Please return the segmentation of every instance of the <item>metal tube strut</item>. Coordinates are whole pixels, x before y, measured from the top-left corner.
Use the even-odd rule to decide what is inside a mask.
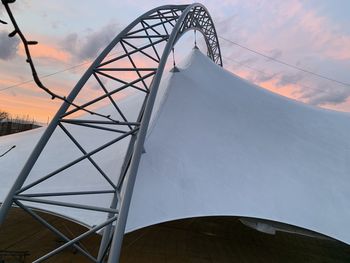
[[[78,250],[93,261],[103,263],[108,254],[108,263],[116,263],[119,259],[131,198],[142,153],[155,99],[168,56],[180,37],[189,30],[195,30],[203,35],[207,45],[208,57],[221,67],[222,61],[219,43],[214,24],[206,8],[199,3],[189,5],[165,5],[152,9],[136,19],[116,36],[94,61],[75,86],[60,108],[35,147],[5,199],[0,209],[0,226],[4,221],[12,204],[16,203],[49,229],[57,234],[65,240],[65,244],[43,256],[34,262],[41,262],[70,246],[76,246]],[[37,206],[61,206],[90,211],[107,213],[105,222],[81,235],[70,240],[56,231],[53,227],[46,223],[26,206],[28,202]],[[106,181],[106,189],[79,191],[64,191],[46,192],[35,190],[40,184],[54,176],[60,176],[62,172],[87,159]],[[61,128],[63,133],[80,151],[83,155],[67,162],[53,171],[41,175],[33,181],[27,182],[27,178],[47,144],[57,128]],[[124,161],[118,174],[107,174],[92,156],[103,151],[112,144],[124,145],[124,140],[128,140],[128,145],[125,149]],[[93,128],[95,132],[103,132],[107,131],[115,137],[108,142],[97,146],[91,151],[86,151],[80,142],[79,137],[68,129],[78,125],[81,133]],[[117,104],[117,100],[113,97],[128,89],[142,94],[143,98],[136,120],[132,120]],[[63,202],[56,198],[63,196],[69,196],[73,198],[78,195],[85,197],[89,195],[101,196],[104,194],[113,195],[109,205],[102,206],[84,205],[71,202]],[[103,228],[103,234],[98,256],[96,260],[79,246],[76,242],[89,235],[95,233]],[[90,99],[81,105],[74,102],[89,80],[93,81],[103,90],[103,95]],[[87,109],[94,106],[106,99],[110,104],[112,109],[120,116],[121,120]],[[69,115],[78,113],[89,113],[95,118],[74,118]],[[152,65],[138,63],[135,55],[145,57]],[[115,53],[113,49],[120,47],[123,54],[110,58]],[[127,59],[131,65],[127,66],[118,66],[118,62],[126,62],[122,59]],[[122,76],[127,73],[138,76],[128,80]],[[149,44],[142,44],[139,48],[136,42],[144,39]],[[108,83],[104,82],[102,78],[107,79]],[[144,88],[138,87],[140,82]],[[46,196],[50,199],[41,199]],[[148,50],[153,50],[150,55]],[[30,189],[29,193],[25,192]]]

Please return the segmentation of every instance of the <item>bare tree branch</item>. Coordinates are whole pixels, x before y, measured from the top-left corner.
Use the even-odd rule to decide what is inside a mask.
[[[9,152],[17,146],[15,145],[12,146],[12,147],[7,150],[7,151],[0,155],[0,158],[7,154]]]
[[[7,112],[3,111],[0,110],[0,121],[1,121],[8,118],[9,116],[9,114]]]
[[[73,106],[80,110],[84,111],[90,114],[102,117],[108,119],[113,122],[119,123],[119,121],[112,119],[109,115],[105,115],[91,111],[72,102],[67,100],[65,96],[63,96],[56,94],[46,87],[41,81],[38,75],[33,61],[31,55],[29,46],[38,44],[38,41],[28,41],[20,29],[13,14],[9,4],[14,3],[16,0],[1,0],[2,4],[3,4],[8,15],[15,30],[9,34],[9,37],[13,37],[18,34],[23,44],[27,58],[25,62],[29,63],[33,78],[37,86],[51,96],[52,100],[53,99],[57,98]],[[0,21],[3,22],[5,21]]]

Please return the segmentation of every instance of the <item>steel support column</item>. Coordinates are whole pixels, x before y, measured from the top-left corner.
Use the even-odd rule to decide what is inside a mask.
[[[106,262],[113,263],[118,262],[134,185],[146,135],[158,89],[168,56],[176,43],[187,30],[195,30],[202,33],[207,45],[207,56],[222,67],[222,61],[218,39],[213,22],[206,8],[200,4],[190,5],[169,5],[158,7],[147,12],[135,20],[120,33],[105,49],[97,58],[88,69],[67,98],[40,139],[9,192],[0,209],[0,223],[4,222],[6,216],[11,206],[16,204],[57,235],[64,239],[66,243],[38,259],[34,262],[41,262],[70,246],[74,246],[92,262]],[[69,239],[63,234],[51,226],[30,208],[26,203],[68,207],[104,213],[106,220],[79,236]],[[108,184],[109,188],[92,191],[41,192],[33,193],[33,187],[38,185],[84,160],[90,162]],[[61,129],[67,137],[81,152],[82,156],[69,162],[57,169],[47,174],[43,174],[40,178],[28,184],[28,177],[41,154],[56,129]],[[126,151],[123,165],[120,174],[107,174],[94,158],[95,154],[124,140],[129,140],[129,145]],[[78,125],[83,129],[93,129],[107,131],[115,134],[114,139],[97,147],[93,150],[87,151],[79,142],[79,135],[73,135],[65,125]],[[129,120],[119,106],[113,96],[127,89],[131,89],[144,94],[143,102],[139,106],[139,112],[136,120]],[[58,201],[51,198],[62,196],[93,195],[98,194],[112,194],[109,206],[101,207]],[[95,119],[71,117],[74,113],[86,112],[88,107],[95,105],[106,98],[119,115],[119,119],[97,114]],[[104,95],[93,98],[73,109],[69,108],[73,102],[78,105],[75,100],[91,78],[95,80],[97,85],[103,90]],[[103,236],[97,258],[76,244],[79,240],[87,236],[102,230]],[[151,61],[152,65],[145,67],[139,66],[134,56],[140,56]],[[132,80],[124,80],[121,73],[137,74]],[[116,84],[112,88],[105,85],[101,78],[106,78]],[[126,58],[131,66],[119,65],[114,65]],[[119,53],[112,52],[119,47]]]

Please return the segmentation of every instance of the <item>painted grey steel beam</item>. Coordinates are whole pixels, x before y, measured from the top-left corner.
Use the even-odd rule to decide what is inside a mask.
[[[96,232],[101,229],[107,225],[112,223],[113,222],[117,219],[117,216],[114,216],[114,217],[99,225],[92,228],[88,231],[73,239],[54,250],[42,257],[32,262],[34,263],[38,263],[42,262],[46,260],[52,256],[80,241],[82,239]]]
[[[99,124],[114,125],[118,125],[133,126],[137,126],[141,123],[135,122],[126,122],[128,121],[123,122],[117,121],[119,122],[103,121],[97,120],[79,119],[63,119],[59,122],[72,123],[86,123]]]
[[[100,71],[96,71],[96,73],[100,75],[108,78],[118,82],[124,84],[123,86],[115,90],[113,90],[113,94],[121,91],[129,87],[139,90],[143,92],[148,92],[148,90],[145,90],[135,85],[133,85],[145,79],[154,75],[155,73],[156,72],[152,72],[148,74],[144,77],[140,79],[136,79],[140,81],[133,82],[135,81],[128,83],[128,82],[114,76],[112,76],[104,72]],[[111,92],[107,92],[106,95],[109,97],[111,97]]]
[[[130,35],[128,36],[124,36],[123,39],[130,39],[141,38],[145,38],[145,36],[134,35]],[[150,35],[148,36],[146,37],[148,38],[168,38],[168,35]]]
[[[116,188],[115,184],[112,181],[108,176],[92,158],[91,156],[87,157],[87,158],[90,162],[98,171],[104,178],[113,188],[114,189]],[[78,142],[74,137],[62,124],[63,123],[59,123],[59,126],[64,132],[71,140],[84,155],[88,154],[87,153],[85,150]]]
[[[152,48],[154,52],[157,57],[157,60],[156,60],[159,64],[160,58],[160,57],[153,43],[153,40],[149,38],[148,39],[152,45]],[[147,27],[149,27],[149,24],[147,22],[143,21],[141,21],[141,24],[147,36],[149,35]],[[150,29],[156,33],[157,34],[159,34],[159,32],[152,27]]]
[[[20,202],[19,201],[15,201],[16,204],[25,211],[29,214],[35,219],[42,224],[52,232],[65,241],[69,243],[70,239],[58,230],[37,214],[30,209],[28,208]],[[97,261],[93,256],[78,245],[77,244],[73,244],[74,247],[80,252],[92,261],[94,262],[98,262]]]
[[[136,132],[137,132],[138,128],[136,128],[131,131],[126,133],[111,141],[86,154],[65,165],[51,173],[27,185],[19,190],[17,190],[16,194],[23,192],[44,181],[50,178],[58,173],[67,169],[72,166],[93,155],[110,146],[115,143],[132,134]]]
[[[129,122],[128,121],[126,117],[120,108],[112,97],[113,96],[108,95],[108,97],[110,101],[114,107],[117,111],[120,116],[121,116],[125,123],[129,128],[131,131],[132,129],[132,125],[136,125]],[[101,80],[97,75],[96,73],[93,73],[93,75],[105,93],[106,94],[108,94],[108,90],[107,89]],[[139,125],[139,124],[140,123],[136,124]]]
[[[95,70],[97,71],[155,71],[158,69],[156,68],[139,68],[133,67],[135,68],[99,68]],[[143,77],[139,77],[140,79]]]
[[[159,63],[159,59],[157,59],[143,51],[144,50],[139,50],[140,53],[148,57],[157,63]],[[134,45],[132,44],[128,41],[123,40],[123,41],[120,42],[123,43],[124,43],[136,50],[137,49],[139,49]],[[155,49],[155,44],[153,43],[155,43],[152,39],[148,38],[148,39],[152,44],[153,42],[152,48]],[[162,41],[158,43],[160,43],[166,41],[165,39]],[[133,55],[129,53],[129,56]]]
[[[113,228],[112,224],[110,224],[106,226],[103,232],[101,241],[97,258],[97,261],[100,262],[102,261],[105,255],[105,251],[107,250],[107,246],[109,245],[109,240],[111,239],[112,233],[112,228]],[[118,203],[119,200],[120,202],[120,195],[116,193],[113,197],[110,207],[111,208],[116,208]],[[107,219],[109,219],[113,217],[114,215],[113,213],[109,213]]]
[[[90,124],[79,122],[65,122],[70,124],[73,125],[83,126],[86,127],[96,129],[107,131],[123,134],[127,133],[127,131],[123,130],[115,129],[107,127],[101,126]]]
[[[19,195],[15,195],[13,198],[17,200],[19,200],[29,202],[33,202],[51,205],[68,207],[86,210],[90,210],[94,211],[111,213],[118,214],[118,210],[114,209],[101,207],[93,206],[88,205],[76,204],[65,202],[49,200],[46,200],[32,197],[28,197]]]
[[[115,190],[98,190],[94,191],[80,191],[62,192],[54,192],[44,193],[26,194],[22,194],[19,196],[30,197],[45,197],[60,196],[64,196],[81,195],[85,195],[104,194],[111,194],[115,193]]]
[[[132,156],[133,152],[134,144],[136,140],[136,134],[132,134],[124,159],[121,170],[118,180],[116,192],[114,195],[110,208],[117,208],[118,202],[119,200],[119,205],[122,199],[120,194],[124,179],[128,170]],[[108,246],[110,246],[112,242],[112,226],[108,225],[105,229],[102,238],[99,250],[98,256],[98,260],[102,261],[105,255]],[[139,114],[137,118],[137,122],[140,123],[142,119],[147,100],[147,98],[145,98],[141,107]],[[111,218],[114,214],[110,213],[107,218]]]
[[[106,65],[116,61],[124,58],[127,57],[127,54],[125,54],[117,57],[104,62],[99,65],[98,67],[102,67]],[[148,44],[129,52],[128,54],[131,55],[140,51],[148,48],[152,46],[152,44]],[[154,45],[158,44],[166,40],[164,38],[153,42],[153,46]]]
[[[152,24],[151,26],[147,26],[145,29],[150,29],[154,27],[158,27],[156,26],[161,25],[165,22],[160,22],[158,23]],[[144,30],[144,29],[137,29],[139,30],[132,31],[127,34],[128,36],[131,35],[141,32],[145,31]],[[174,20],[178,18],[179,17],[174,17],[170,20]],[[146,17],[141,20],[147,20],[148,18]],[[156,33],[157,35],[161,35],[162,34]],[[158,18],[157,18],[155,19],[160,19]],[[154,19],[153,17],[152,19]]]
[[[104,50],[92,64],[79,81],[48,127],[26,163],[0,210],[0,222],[2,222],[13,201],[22,200],[28,202],[38,202],[50,205],[57,205],[104,212],[109,213],[106,221],[104,235],[101,243],[98,262],[102,262],[104,256],[111,244],[109,262],[117,262],[125,229],[128,211],[141,155],[144,150],[144,142],[153,106],[166,61],[172,49],[180,37],[189,30],[196,30],[202,33],[208,48],[208,56],[216,63],[222,66],[222,61],[219,43],[213,23],[209,14],[203,5],[198,4],[190,5],[167,5],[153,9],[136,19],[119,34]],[[112,144],[131,135],[128,147],[115,191],[114,190],[38,193],[25,194],[24,191],[46,180],[83,160],[87,159],[94,164],[91,156]],[[23,187],[24,182],[49,139],[59,125],[84,155],[31,183]],[[91,152],[87,153],[76,139],[61,123],[68,123],[90,128],[121,132],[125,131],[98,125],[127,125],[131,130],[118,137],[112,141],[97,148]],[[134,88],[146,93],[136,122],[129,122],[111,96],[127,88]],[[50,200],[45,200],[35,197],[47,197],[76,195],[99,194],[110,192],[113,196],[110,208],[104,208]],[[93,74],[105,94],[89,101],[80,106],[72,103],[85,84]],[[119,121],[95,112],[91,112],[86,108],[106,98],[108,98],[121,116],[124,122]],[[136,53],[143,54],[159,64],[157,68],[139,68],[131,56]],[[108,119],[108,121],[63,119],[66,117],[81,110]],[[127,82],[103,72],[136,72],[140,78]],[[122,84],[122,86],[109,92],[97,75],[109,78]],[[130,60],[133,68],[115,67],[102,67],[126,57]],[[109,60],[103,61],[111,51],[118,44],[122,45],[125,54]],[[70,245],[75,244],[74,240],[78,240],[81,236],[70,241],[58,249],[51,252],[36,261],[41,262]],[[147,39],[150,43],[138,48],[127,39]],[[163,50],[158,51],[159,44],[164,41],[168,42]],[[148,19],[158,19],[158,23],[152,25],[147,23]],[[112,234],[112,224],[117,220],[112,242],[110,242]],[[151,46],[157,58],[149,54],[147,50]],[[140,71],[152,71],[141,78]],[[136,86],[139,82],[143,83],[145,90]],[[105,174],[96,163],[95,167],[104,176]],[[120,210],[118,219],[113,216],[115,212]],[[147,84],[145,80],[152,77],[151,84]],[[138,25],[143,27],[139,30],[133,30]],[[128,50],[125,46],[126,44],[133,49]],[[165,35],[161,32],[159,28],[163,28]],[[145,35],[134,35],[139,32]],[[75,109],[68,109],[73,105]],[[153,31],[151,35],[147,30]],[[110,178],[106,175],[105,179]]]
[[[130,166],[128,172],[125,188],[123,200],[120,209],[119,217],[117,221],[109,256],[108,263],[117,263],[119,260],[126,222],[134,185],[139,164],[148,127],[154,103],[159,85],[165,66],[168,57],[176,41],[176,39],[179,29],[189,12],[196,6],[204,7],[198,4],[194,4],[186,8],[175,25],[164,50],[158,68],[157,72],[153,79],[151,90],[146,106],[144,114],[135,144],[134,151]]]
[[[127,88],[132,85],[137,83],[154,75],[155,73],[156,72],[152,72],[145,75],[141,78],[139,78],[127,84],[126,84],[119,88],[110,92],[108,92],[108,94],[101,95],[100,97],[94,99],[89,102],[86,103],[80,106],[83,107],[83,108],[100,101],[105,98]],[[62,117],[65,117],[72,114],[73,113],[77,112],[79,109],[74,109],[62,114],[61,118]],[[102,74],[102,72],[97,72],[100,74]],[[91,74],[93,74],[92,72]]]
[[[17,191],[21,188],[28,176],[34,165],[47,143],[49,139],[55,130],[61,117],[68,109],[70,105],[68,102],[72,102],[76,97],[89,78],[92,74],[94,69],[98,66],[120,40],[124,36],[135,26],[141,21],[142,17],[150,15],[160,9],[158,8],[154,8],[138,18],[131,23],[114,38],[111,42],[101,53],[91,65],[78,82],[72,91],[67,98],[67,102],[64,102],[50,123],[29,157],[22,170],[10,190],[1,206],[0,213],[0,226],[4,221],[6,216],[13,202],[13,197]],[[166,5],[165,8],[170,7]]]

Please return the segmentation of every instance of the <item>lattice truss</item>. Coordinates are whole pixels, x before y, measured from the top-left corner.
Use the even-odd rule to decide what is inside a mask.
[[[206,42],[207,46],[207,55],[217,64],[221,66],[223,65],[221,55],[219,43],[217,37],[216,31],[212,20],[209,13],[207,11],[202,5],[194,7],[192,12],[188,13],[186,18],[183,24],[182,24],[178,33],[180,36],[188,30],[193,30],[194,28],[202,33]]]
[[[15,185],[7,199],[8,204],[14,204],[27,212],[66,243],[35,261],[41,262],[69,247],[73,247],[93,262],[103,262],[107,259],[113,235],[113,226],[121,215],[119,209],[125,195],[124,183],[134,151],[134,146],[152,86],[152,81],[158,71],[164,71],[158,67],[162,57],[163,51],[175,25],[182,14],[186,16],[177,33],[175,43],[188,29],[195,29],[203,33],[208,47],[208,56],[219,65],[222,65],[220,50],[213,22],[205,8],[200,5],[194,5],[189,12],[183,14],[188,5],[160,7],[149,12],[139,18],[122,32],[101,54],[87,71],[67,99],[75,104],[64,103],[49,127],[52,131],[44,135],[21,173],[21,179]],[[42,217],[33,208],[33,203],[41,203],[41,208],[61,213],[53,207],[64,207],[66,213],[73,216],[89,218],[104,218],[84,233],[74,238],[60,231]],[[96,232],[104,233],[99,251],[88,251],[83,247],[84,238]],[[95,200],[109,200],[108,203],[100,202]],[[116,168],[110,167],[111,159]],[[1,209],[3,214],[6,207],[6,203]]]

